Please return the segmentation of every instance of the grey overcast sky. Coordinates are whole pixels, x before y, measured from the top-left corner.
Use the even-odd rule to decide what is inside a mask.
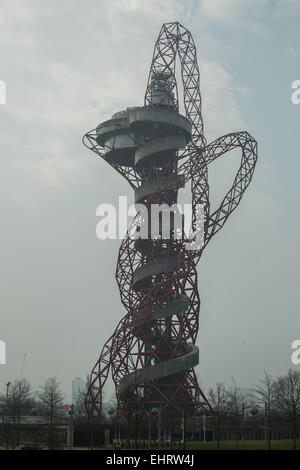
[[[102,201],[116,204],[119,193],[134,199],[127,183],[107,165],[81,145],[81,136],[120,109],[142,104],[154,44],[163,22],[179,21],[192,32],[196,44],[200,67],[205,129],[208,141],[231,131],[248,130],[259,142],[259,161],[253,180],[240,205],[221,232],[211,242],[199,264],[199,287],[202,300],[198,341],[200,361],[197,371],[205,389],[220,380],[229,383],[233,376],[241,387],[254,386],[262,376],[264,369],[275,375],[285,373],[291,365],[291,341],[300,338],[299,300],[299,147],[300,105],[291,103],[292,82],[300,78],[300,2],[296,0],[59,0],[0,0],[0,79],[6,83],[7,103],[0,106],[1,137],[0,142],[1,167],[0,204],[1,223],[0,266],[0,338],[7,344],[7,365],[0,365],[0,393],[5,391],[5,383],[19,376],[23,354],[27,354],[23,375],[36,387],[55,374],[69,396],[74,376],[84,377],[94,364],[104,343],[108,339],[124,312],[114,278],[115,268],[120,241],[99,241],[96,237],[96,208]],[[232,180],[238,160],[229,154],[211,168],[210,177],[213,197],[217,204]]]

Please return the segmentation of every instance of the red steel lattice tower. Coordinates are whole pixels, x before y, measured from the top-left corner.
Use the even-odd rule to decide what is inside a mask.
[[[178,190],[191,183],[193,213],[192,228],[197,229],[196,205],[202,205],[204,217],[204,238],[200,249],[186,249],[186,239],[175,237],[172,223],[168,239],[161,236],[146,239],[136,236],[145,220],[141,210],[132,223],[120,247],[116,272],[116,277],[122,302],[127,312],[105,345],[92,371],[85,405],[90,415],[101,415],[103,387],[111,370],[119,405],[128,410],[133,406],[146,413],[154,407],[160,406],[165,415],[181,415],[182,409],[189,415],[195,415],[200,408],[210,408],[208,403],[198,384],[194,368],[199,363],[199,352],[196,342],[199,323],[200,300],[198,291],[196,266],[207,243],[223,226],[229,216],[239,203],[252,178],[257,158],[257,142],[245,131],[227,134],[207,145],[203,131],[199,74],[195,44],[189,31],[179,22],[163,24],[155,46],[145,96],[144,106],[126,109],[117,113],[84,136],[83,143],[102,158],[125,178],[134,190],[136,204],[143,204],[149,214],[154,203],[168,208],[177,203]],[[231,188],[224,197],[218,209],[211,213],[209,200],[208,165],[219,157],[236,148],[241,149],[241,163]],[[185,116],[179,113],[178,93],[175,75],[175,61],[177,55],[180,62]]]

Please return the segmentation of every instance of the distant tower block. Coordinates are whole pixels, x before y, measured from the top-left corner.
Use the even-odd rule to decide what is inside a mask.
[[[120,247],[116,276],[122,302],[127,313],[120,321],[115,331],[103,348],[101,354],[92,371],[85,405],[90,415],[101,414],[103,387],[111,370],[118,401],[124,413],[137,409],[141,413],[148,413],[151,409],[160,407],[165,419],[180,419],[183,410],[189,415],[194,415],[202,408],[209,409],[209,404],[199,386],[194,368],[199,364],[199,352],[196,342],[199,322],[200,300],[198,291],[196,266],[206,245],[216,232],[220,230],[231,213],[238,205],[252,177],[257,157],[257,143],[247,132],[237,132],[226,135],[207,145],[203,130],[199,76],[195,45],[189,31],[177,22],[163,25],[156,43],[145,96],[144,106],[128,108],[117,113],[84,136],[84,144],[102,158],[126,179],[134,191],[135,203],[144,203],[149,216],[153,204],[164,204],[169,207],[177,202],[178,190],[191,183],[193,209],[198,204],[203,205],[205,217],[204,244],[200,250],[187,249],[186,238],[176,239],[172,225],[169,239],[161,237],[142,239],[131,234],[141,228],[141,217],[137,216]],[[211,214],[209,205],[208,164],[237,146],[242,150],[241,163],[232,187],[225,196],[219,208]],[[179,112],[175,64],[176,54],[180,60],[183,89],[184,115]],[[197,223],[195,211],[192,222],[194,231]]]

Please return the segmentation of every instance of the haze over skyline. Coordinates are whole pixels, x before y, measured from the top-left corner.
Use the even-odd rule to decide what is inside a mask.
[[[103,202],[118,205],[118,195],[126,195],[133,203],[133,193],[126,182],[106,164],[92,155],[81,143],[82,135],[118,111],[130,106],[142,106],[154,44],[163,22],[178,21],[191,31],[196,45],[200,69],[205,133],[208,142],[228,132],[248,130],[259,143],[259,158],[253,180],[238,208],[207,248],[199,265],[199,287],[201,299],[200,324],[197,344],[200,350],[200,364],[196,369],[205,390],[219,381],[229,382],[233,376],[240,387],[251,387],[261,379],[265,370],[276,376],[293,366],[291,362],[291,342],[300,338],[299,291],[299,148],[300,105],[291,103],[292,81],[299,79],[300,5],[296,0],[202,0],[173,0],[55,1],[44,3],[34,0],[12,0],[0,4],[0,23],[2,31],[0,79],[6,83],[6,104],[0,105],[1,133],[0,145],[1,163],[1,251],[0,339],[7,343],[7,365],[0,365],[0,393],[5,393],[5,383],[19,376],[24,352],[26,356],[23,375],[37,388],[49,377],[56,375],[66,394],[71,395],[71,382],[74,377],[85,377],[96,361],[102,347],[124,314],[114,276],[120,241],[96,239],[96,207]],[[239,152],[225,156],[210,167],[211,196],[216,206],[232,181],[240,159]]]

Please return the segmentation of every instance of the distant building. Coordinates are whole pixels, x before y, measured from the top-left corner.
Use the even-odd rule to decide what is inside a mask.
[[[28,379],[26,378],[21,379],[23,380],[23,384],[30,387],[30,383]]]
[[[84,389],[84,384],[83,380],[79,377],[75,377],[72,382],[72,401],[73,405],[78,399],[80,395]]]
[[[46,380],[44,386],[45,389],[51,388],[53,384],[53,378],[49,378],[47,379]]]

